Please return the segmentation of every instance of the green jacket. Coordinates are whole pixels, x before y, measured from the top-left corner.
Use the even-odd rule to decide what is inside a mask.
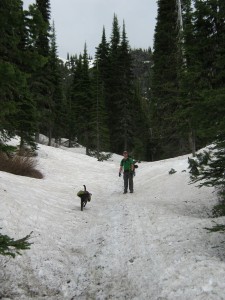
[[[132,171],[133,169],[132,165],[134,165],[133,159],[128,157],[129,158],[125,159],[123,158],[121,161],[120,166],[123,167],[124,171]]]

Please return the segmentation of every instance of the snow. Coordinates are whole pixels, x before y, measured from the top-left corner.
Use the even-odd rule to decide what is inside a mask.
[[[83,148],[74,149],[49,147],[45,145],[39,145],[38,154],[38,168],[44,175],[44,179],[36,179],[0,172],[0,221],[1,233],[17,239],[25,236],[33,231],[31,248],[15,258],[0,257],[0,298],[22,300],[39,299],[57,300],[88,299],[149,299],[153,300],[224,299],[225,273],[224,234],[218,233],[210,233],[204,228],[213,226],[213,221],[224,224],[224,218],[212,219],[210,213],[217,200],[212,188],[199,188],[189,184],[188,161],[186,156],[151,163],[141,162],[134,178],[134,194],[123,195],[123,179],[118,177],[119,163],[122,157],[114,154],[109,161],[99,162],[94,158],[86,156]],[[80,208],[80,198],[75,194],[83,188],[83,184],[87,185],[87,190],[92,193],[92,199],[81,212]],[[175,174],[169,175],[170,168],[177,170]]]

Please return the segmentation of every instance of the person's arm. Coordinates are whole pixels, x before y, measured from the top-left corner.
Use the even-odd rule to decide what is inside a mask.
[[[133,173],[134,169],[134,161],[135,160],[131,159],[131,170]]]
[[[121,174],[123,167],[123,161],[121,161],[119,170],[119,174]]]

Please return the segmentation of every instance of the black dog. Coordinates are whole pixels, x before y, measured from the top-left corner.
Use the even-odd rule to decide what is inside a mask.
[[[83,209],[86,205],[88,201],[89,203],[91,200],[91,195],[93,195],[86,190],[86,186],[84,185],[83,185],[84,187],[84,191],[80,191],[76,194],[81,198],[81,211],[83,211]]]

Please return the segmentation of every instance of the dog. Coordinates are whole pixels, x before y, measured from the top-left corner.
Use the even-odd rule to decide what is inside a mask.
[[[81,199],[81,211],[83,211],[83,209],[86,205],[88,201],[89,203],[91,200],[91,196],[93,195],[86,190],[86,185],[82,185],[84,186],[84,191],[80,191],[77,193],[77,197],[78,195]]]

